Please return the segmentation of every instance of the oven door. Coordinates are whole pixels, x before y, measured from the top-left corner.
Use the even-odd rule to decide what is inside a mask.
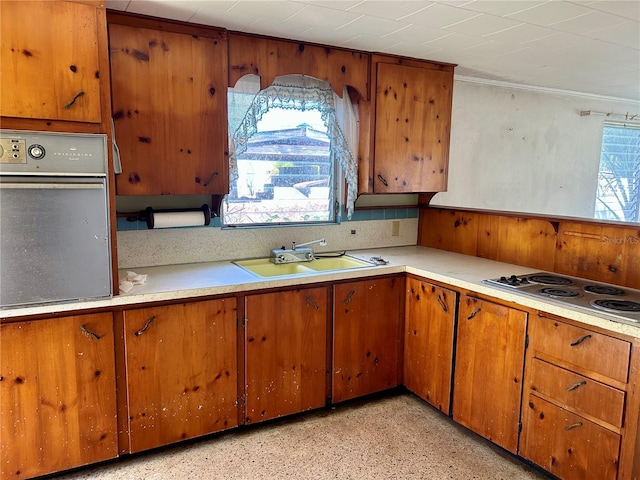
[[[106,179],[102,177],[34,177],[5,175],[0,177],[0,307],[7,307],[108,297],[112,296],[111,263]]]

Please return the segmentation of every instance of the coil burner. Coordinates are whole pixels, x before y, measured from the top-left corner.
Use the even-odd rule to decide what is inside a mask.
[[[485,283],[515,292],[524,295],[562,304],[568,306],[586,310],[590,313],[612,321],[624,323],[640,327],[640,290],[602,283],[589,280],[543,272],[531,273],[532,274],[504,276],[498,278],[485,280]]]

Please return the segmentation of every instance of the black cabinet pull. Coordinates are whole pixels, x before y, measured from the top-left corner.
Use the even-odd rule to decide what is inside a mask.
[[[87,328],[85,324],[82,324],[80,327],[81,331],[97,340],[98,340],[102,337],[101,336],[93,332],[88,329]]]
[[[308,304],[314,308],[315,310],[319,310],[319,306],[308,296],[306,297],[305,297],[307,304]]]
[[[579,338],[570,344],[571,347],[576,346],[588,339],[592,337],[592,336],[590,333]]]
[[[566,388],[566,391],[571,391],[581,386],[586,385],[587,382],[585,381],[580,381]]]
[[[387,181],[382,175],[378,174],[378,176],[377,176],[380,181],[386,186],[388,186],[388,182]]]
[[[154,321],[156,317],[155,316],[151,316],[147,321],[143,328],[135,332],[135,335],[138,336],[145,332],[153,321]]]
[[[72,99],[72,100],[63,106],[64,109],[68,109],[75,103],[77,99],[85,94],[85,92],[83,91],[79,91]]]
[[[437,300],[443,312],[448,312],[448,309],[441,296],[442,295],[438,295],[437,298]]]
[[[218,172],[214,172],[209,178],[203,185],[205,187],[206,187],[218,176]]]
[[[341,303],[344,305],[348,304],[351,300],[354,294],[355,294],[355,290],[352,289],[348,294],[344,301]]]
[[[564,427],[565,432],[566,431],[568,431],[572,429],[577,427],[581,427],[583,425],[582,422],[577,422],[575,423]]]
[[[481,310],[481,308],[475,308],[477,309],[473,310],[467,318],[467,320],[470,320],[478,314]]]

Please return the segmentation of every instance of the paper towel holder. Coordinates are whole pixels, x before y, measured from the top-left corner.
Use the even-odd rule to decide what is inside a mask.
[[[146,222],[148,229],[154,229],[155,225],[155,214],[172,213],[201,212],[203,213],[203,224],[193,225],[191,226],[208,226],[211,222],[211,211],[208,204],[204,204],[199,208],[168,209],[159,210],[155,210],[151,207],[148,207],[144,210],[140,211],[139,216],[140,221]]]

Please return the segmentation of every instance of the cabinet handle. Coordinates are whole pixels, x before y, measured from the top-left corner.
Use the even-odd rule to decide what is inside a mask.
[[[576,346],[588,339],[592,337],[592,336],[590,333],[579,338],[570,344],[571,347]]]
[[[355,290],[352,289],[348,294],[344,301],[341,303],[344,305],[348,304],[351,300],[354,294],[355,294]]]
[[[577,427],[581,427],[583,425],[582,422],[577,422],[575,423],[564,427],[565,432],[566,431],[568,431],[572,429]]]
[[[319,310],[319,306],[308,296],[306,298],[307,305],[308,304],[314,308],[315,310]]]
[[[155,315],[149,318],[143,328],[135,332],[135,335],[138,336],[145,332],[153,321],[156,319]]]
[[[388,186],[388,182],[387,181],[382,175],[378,174],[378,176],[377,176],[380,181],[385,185],[383,186]]]
[[[477,309],[473,310],[467,318],[467,320],[470,320],[477,314],[481,311],[481,308],[475,308]]]
[[[85,92],[83,91],[79,91],[72,99],[72,100],[63,106],[63,109],[68,109],[75,103],[77,99],[85,94]]]
[[[80,327],[81,331],[97,340],[98,340],[102,337],[101,336],[93,332],[88,329],[87,328],[85,324],[82,324]]]
[[[206,187],[218,176],[218,172],[214,172],[209,178],[203,185],[205,187]]]
[[[585,381],[580,381],[566,388],[566,391],[571,391],[581,386],[586,385],[587,382]]]
[[[447,306],[446,305],[442,299],[441,295],[437,295],[437,300],[443,312],[447,312],[448,310]]]

